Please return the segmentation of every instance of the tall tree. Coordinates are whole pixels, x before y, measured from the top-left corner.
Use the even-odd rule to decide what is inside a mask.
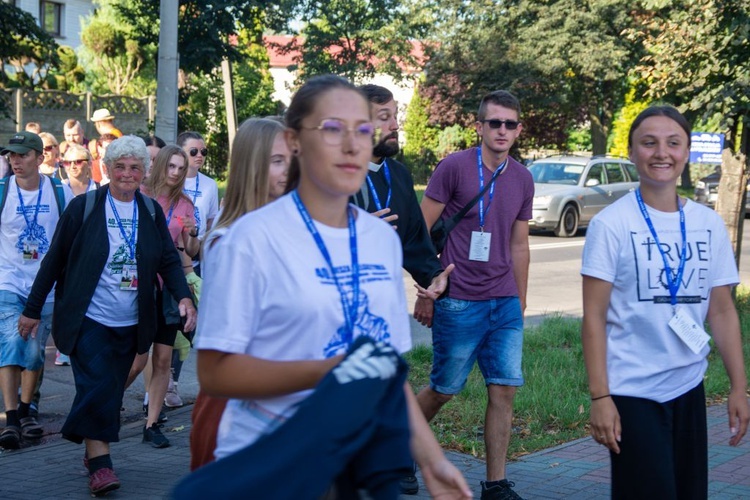
[[[727,224],[739,264],[749,163],[750,129],[750,6],[746,0],[650,0],[650,6],[654,9],[649,17],[644,19],[642,29],[630,32],[632,38],[641,41],[648,51],[637,70],[644,78],[648,86],[647,95],[655,99],[670,98],[694,117],[706,120],[718,118],[727,138],[725,151],[722,156],[722,172],[717,209]]]
[[[225,57],[234,62],[242,58],[240,48],[236,45],[234,37],[242,28],[254,29],[261,18],[264,27],[271,28],[283,26],[297,0],[279,0],[275,2],[266,2],[262,0],[230,0],[226,1],[206,0],[179,0],[179,21],[178,48],[180,55],[180,67],[184,72],[192,74],[210,74],[219,66]],[[158,44],[160,2],[151,0],[121,0],[116,2],[116,7],[122,15],[133,23],[141,44]]]
[[[569,130],[584,123],[590,126],[594,153],[605,153],[607,139],[614,113],[618,109],[627,90],[627,73],[638,60],[639,49],[637,44],[622,38],[622,30],[632,25],[631,12],[633,3],[622,0],[518,0],[505,3],[492,0],[463,1],[450,0],[440,5],[442,21],[438,28],[440,47],[428,70],[428,84],[440,86],[447,75],[455,75],[461,80],[461,91],[457,97],[447,95],[448,100],[457,99],[468,113],[474,111],[482,94],[498,88],[506,88],[518,95],[523,105],[524,124],[523,145],[527,147],[565,147]]]
[[[583,112],[591,127],[592,146],[594,154],[606,153],[607,139],[615,112],[620,106],[628,89],[628,72],[637,63],[640,52],[638,45],[624,38],[621,33],[633,24],[633,2],[624,0],[554,0],[547,2],[521,0],[512,13],[513,21],[517,28],[514,38],[519,59],[533,65],[534,69],[549,79],[558,82],[557,88],[564,93],[564,99]]]
[[[296,38],[287,45],[280,47],[281,51],[297,53],[296,60],[300,80],[318,74],[332,73],[339,74],[353,80],[372,77],[377,73],[387,73],[398,79],[402,78],[405,68],[417,68],[422,62],[415,53],[415,40],[419,40],[428,30],[427,11],[421,3],[401,0],[301,0],[296,10],[303,24],[300,38]]]

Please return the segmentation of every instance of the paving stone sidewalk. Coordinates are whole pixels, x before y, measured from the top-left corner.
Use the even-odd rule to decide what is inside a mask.
[[[597,499],[609,497],[609,459],[604,449],[588,437],[526,456],[508,465],[508,476],[516,485],[516,491],[526,499]],[[121,489],[109,494],[108,499],[162,499],[167,497],[173,485],[189,468],[189,438],[191,405],[168,412],[169,419],[163,429],[173,445],[167,449],[156,449],[141,443],[143,423],[139,421],[123,425],[120,442],[112,445],[112,458],[122,485]],[[0,453],[0,498],[12,498],[16,500],[60,499],[64,498],[79,499],[91,498],[87,486],[87,472],[82,465],[83,447],[63,440],[54,440],[48,443]],[[750,438],[735,448],[727,446],[728,432],[725,406],[719,405],[708,408],[710,484],[710,499],[729,499],[750,498]],[[479,482],[484,479],[485,462],[467,455],[448,451],[448,456],[463,472],[474,490],[475,498],[480,496]],[[409,497],[405,496],[401,500],[429,498],[422,484],[419,495]]]

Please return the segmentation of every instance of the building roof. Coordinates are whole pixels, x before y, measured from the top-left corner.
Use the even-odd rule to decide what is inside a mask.
[[[300,56],[299,50],[295,49],[288,51],[282,51],[281,47],[296,41],[298,47],[303,41],[303,37],[290,35],[264,35],[263,39],[270,61],[270,68],[287,68],[297,63],[294,60]],[[427,59],[424,48],[424,44],[420,41],[412,40],[412,56],[419,62],[417,68],[403,68],[412,72],[420,72]],[[342,48],[334,46],[330,48],[332,55],[340,52]],[[375,63],[378,61],[371,61]]]

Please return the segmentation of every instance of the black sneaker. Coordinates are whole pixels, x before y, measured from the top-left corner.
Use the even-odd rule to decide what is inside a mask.
[[[159,428],[158,424],[154,424],[149,428],[144,426],[142,443],[150,443],[155,448],[165,448],[171,445],[166,436],[163,435],[160,428]]]
[[[403,495],[416,495],[419,490],[419,484],[416,475],[416,464],[414,464],[413,469],[411,474],[402,477],[399,482],[400,493]]]
[[[487,487],[487,482],[482,481],[481,484],[482,489],[481,496],[481,500],[524,500],[518,494],[514,492],[512,488],[516,484],[506,479],[503,479],[491,486]]]
[[[166,415],[166,413],[162,410],[159,415],[157,420],[157,424],[163,424],[167,422],[168,418]],[[148,419],[148,405],[143,405],[144,418]]]

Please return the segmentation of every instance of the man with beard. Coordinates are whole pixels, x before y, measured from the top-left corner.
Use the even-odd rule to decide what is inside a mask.
[[[445,292],[448,284],[448,277],[454,267],[451,263],[444,270],[432,244],[414,188],[412,176],[406,167],[392,158],[399,152],[398,133],[397,104],[392,93],[386,88],[371,83],[359,87],[369,100],[374,125],[380,138],[374,146],[367,178],[360,191],[353,198],[355,204],[393,224],[402,243],[403,251],[403,266],[419,286],[427,289],[432,296],[439,296]],[[425,297],[417,297],[413,317],[422,324],[430,327],[432,322],[434,299]],[[414,495],[418,492],[418,482],[413,474],[401,480],[401,493]]]

